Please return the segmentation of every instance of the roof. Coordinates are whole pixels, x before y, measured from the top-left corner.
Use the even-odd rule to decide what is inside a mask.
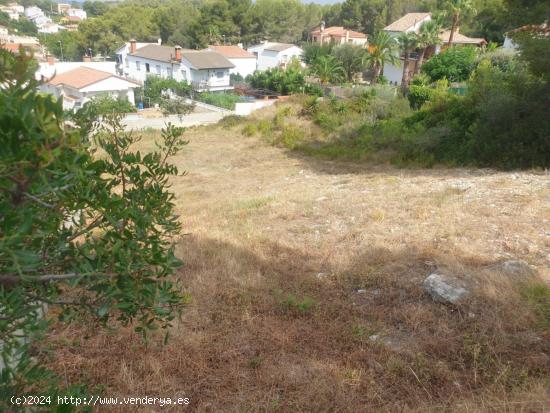
[[[471,38],[464,35],[458,32],[454,33],[452,44],[467,44],[478,45],[483,44],[488,42],[484,38]],[[445,30],[438,36],[443,43],[448,43],[450,35],[450,30]]]
[[[132,56],[141,57],[147,59],[165,62],[173,62],[175,55],[175,49],[174,47],[158,45],[159,44],[147,44],[142,47],[138,48],[135,52],[130,54]]]
[[[235,67],[229,60],[218,52],[210,51],[186,51],[182,53],[182,58],[184,58],[191,63],[191,65],[197,69],[212,69],[231,68]]]
[[[330,26],[332,27],[325,28],[322,35],[336,36],[341,37],[345,37],[347,32],[349,32],[349,37],[354,38],[367,38],[366,34],[348,29],[340,26]],[[311,33],[312,35],[321,34],[320,27],[315,29]]]
[[[526,25],[509,31],[505,33],[506,35],[513,34],[520,32],[526,32],[536,34],[540,36],[544,36],[545,37],[550,36],[550,26],[546,23],[542,23],[544,24],[536,25]]]
[[[421,13],[409,13],[392,23],[384,28],[385,31],[404,32],[415,26],[418,22],[422,21],[431,15],[431,13],[423,12]]]
[[[227,58],[256,58],[253,54],[245,50],[238,46],[234,45],[210,45],[209,48],[213,51],[217,52]]]
[[[65,85],[77,89],[81,89],[88,86],[109,78],[114,77],[130,83],[136,83],[117,76],[111,73],[85,67],[81,67],[74,69],[55,76],[47,83],[54,86]]]
[[[278,43],[268,43],[265,48],[264,50],[265,50],[280,52],[296,46],[294,44]]]
[[[0,48],[7,50],[12,53],[17,54],[19,53],[19,49],[21,45],[18,43],[2,43],[1,45],[0,43]]]

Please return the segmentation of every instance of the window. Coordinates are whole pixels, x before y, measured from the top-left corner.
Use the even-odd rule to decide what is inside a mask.
[[[184,69],[181,70],[182,76],[182,78],[185,80],[187,80],[187,71]]]
[[[161,75],[161,67],[160,65],[156,65],[156,73],[157,75]]]
[[[145,69],[148,74],[150,71],[150,65],[149,63],[145,63]]]
[[[173,73],[172,68],[168,67],[167,70],[167,76],[168,78],[172,78],[173,77]]]
[[[224,72],[220,71],[216,72],[216,76],[219,80],[220,79],[224,77]]]
[[[139,61],[136,61],[136,70],[139,71],[141,70],[141,66]]]

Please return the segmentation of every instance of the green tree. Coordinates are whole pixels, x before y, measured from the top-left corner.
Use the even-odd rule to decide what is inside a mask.
[[[341,62],[332,56],[322,56],[316,60],[314,64],[311,68],[312,73],[318,78],[323,85],[330,83],[336,83],[341,81],[345,78],[346,74]]]
[[[334,46],[333,44],[329,43],[322,44],[316,43],[306,43],[302,48],[303,50],[302,61],[308,65],[313,65],[316,60],[320,57],[330,55]]]
[[[140,139],[139,135],[123,131],[118,114],[104,118],[104,125],[91,137],[83,136],[80,130],[65,126],[61,100],[39,93],[26,56],[17,57],[0,49],[0,140],[4,148],[0,152],[0,304],[3,313],[0,319],[1,355],[4,365],[0,379],[0,411],[12,411],[9,396],[47,391],[53,384],[51,375],[39,366],[29,350],[41,344],[38,338],[48,328],[49,318],[42,317],[44,305],[60,308],[54,314],[64,321],[85,317],[89,329],[100,325],[133,325],[135,330],[145,335],[152,328],[169,326],[185,304],[185,299],[171,277],[180,263],[174,253],[176,237],[180,234],[181,225],[174,213],[174,195],[167,190],[169,177],[178,174],[178,169],[168,161],[185,143],[181,129],[170,126],[164,131],[157,151],[144,155],[129,148]],[[101,156],[96,156],[94,148],[101,150]],[[94,140],[94,145],[87,144],[89,138]]]
[[[425,55],[428,48],[441,44],[441,40],[439,36],[441,30],[441,26],[438,22],[434,20],[429,20],[431,21],[424,22],[419,29],[417,37],[417,47],[420,48],[420,52],[417,64],[414,73],[416,74],[419,72],[424,60]]]
[[[449,36],[448,45],[451,46],[455,34],[459,26],[461,16],[465,15],[469,13],[475,13],[475,11],[472,0],[446,0],[446,6],[450,12],[452,21],[451,26],[450,34]]]
[[[332,55],[341,63],[346,75],[348,81],[352,83],[355,74],[364,71],[366,64],[366,50],[362,47],[349,44],[345,44],[335,47],[332,51]]]
[[[366,56],[366,60],[373,72],[373,83],[377,83],[381,72],[386,63],[396,64],[399,60],[397,54],[398,42],[385,31],[379,31],[374,37],[370,43],[370,49],[368,55]]]
[[[432,81],[440,80],[445,78],[452,82],[460,82],[468,79],[476,66],[478,54],[478,49],[474,47],[456,47],[454,48],[449,48],[439,54],[434,56],[422,66],[422,72],[428,75]]]
[[[408,86],[410,79],[409,69],[410,61],[410,55],[411,51],[415,49],[418,43],[418,39],[416,34],[411,32],[412,33],[403,33],[398,37],[399,44],[403,58],[403,72],[401,86],[403,91],[406,92],[408,88]]]

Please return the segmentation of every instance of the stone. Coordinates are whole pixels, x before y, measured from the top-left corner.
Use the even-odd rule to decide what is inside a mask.
[[[424,290],[431,296],[433,300],[439,302],[447,304],[457,304],[470,293],[468,290],[460,286],[459,281],[449,276],[438,273],[432,273],[424,280],[423,285]]]
[[[534,270],[524,261],[520,260],[509,260],[497,264],[497,270],[502,274],[510,277],[517,278],[533,277],[535,274]]]

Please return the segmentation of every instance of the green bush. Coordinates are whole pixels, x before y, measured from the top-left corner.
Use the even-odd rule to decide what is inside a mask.
[[[231,110],[235,110],[235,104],[245,100],[240,96],[232,93],[227,93],[219,92],[221,93],[209,92],[203,92],[195,95],[195,99],[202,102],[223,108]]]
[[[452,82],[459,82],[467,80],[475,68],[477,60],[478,52],[477,48],[468,46],[466,47],[452,47],[447,49],[441,53],[434,56],[423,65],[421,70],[434,81],[442,79],[446,79]]]
[[[252,136],[254,136],[258,131],[258,127],[254,124],[248,124],[244,126],[242,130],[242,134],[249,137]]]
[[[150,104],[160,104],[162,100],[162,94],[168,91],[172,91],[180,96],[189,94],[192,88],[184,81],[178,81],[174,79],[162,78],[150,74],[145,80],[143,88],[143,94],[150,100]]]
[[[162,111],[163,115],[176,114],[182,116],[192,113],[195,107],[195,104],[186,103],[185,99],[181,98],[174,98],[170,99],[162,99],[160,103],[160,107]]]

